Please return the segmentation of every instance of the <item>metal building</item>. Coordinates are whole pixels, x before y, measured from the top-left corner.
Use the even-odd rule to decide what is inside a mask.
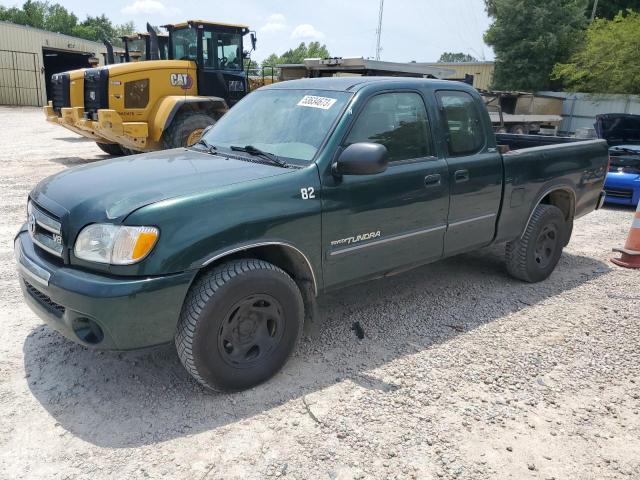
[[[43,106],[48,99],[49,85],[52,74],[78,68],[89,67],[89,57],[96,57],[101,65],[105,63],[106,49],[103,44],[83,39],[6,22],[0,21],[0,105]]]

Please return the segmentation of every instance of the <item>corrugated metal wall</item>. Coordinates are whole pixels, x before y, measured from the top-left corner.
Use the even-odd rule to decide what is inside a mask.
[[[584,128],[593,128],[596,114],[617,113],[621,113],[640,114],[640,96],[612,94],[593,94],[561,92],[538,92],[542,95],[552,96],[564,99],[562,112],[563,120],[560,127],[560,131],[568,133],[575,133],[577,129]]]
[[[0,22],[0,104],[9,105],[22,105],[43,106],[46,100],[46,93],[44,73],[43,48],[66,52],[89,53],[96,55],[102,65],[106,49],[102,44],[78,38],[5,22]]]

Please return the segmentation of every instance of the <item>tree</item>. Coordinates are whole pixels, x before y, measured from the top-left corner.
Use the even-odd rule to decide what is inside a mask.
[[[444,52],[440,57],[438,61],[440,63],[452,63],[473,62],[477,62],[477,59],[471,55],[460,52],[456,53],[450,52]]]
[[[133,22],[129,22],[122,25],[115,25],[104,15],[93,17],[89,16],[79,24],[78,17],[61,5],[56,3],[52,4],[48,2],[27,0],[21,7],[6,8],[0,5],[0,20],[33,27],[64,34],[72,35],[94,41],[111,40],[114,44],[121,45],[119,37],[123,35],[133,33],[135,29]]]
[[[611,19],[615,17],[620,11],[624,11],[628,9],[640,10],[640,0],[599,0],[596,12],[596,17]],[[487,12],[490,16],[495,17],[496,11],[496,0],[485,0],[485,7]],[[590,18],[592,13],[594,2],[596,0],[588,0],[585,10],[585,17]]]
[[[504,90],[534,91],[552,88],[550,74],[555,64],[565,62],[581,46],[585,27],[587,20],[584,14],[586,2],[582,0],[548,0],[543,7],[537,2],[526,0],[493,0],[494,20],[485,35],[485,42],[493,47],[496,56],[493,88]]]
[[[263,60],[262,66],[275,66],[281,64],[297,64],[302,63],[305,58],[327,58],[331,56],[326,46],[316,41],[309,43],[308,47],[303,41],[297,48],[286,50],[282,55],[278,56],[277,54],[273,53]]]
[[[599,0],[596,10],[596,17],[598,18],[613,19],[619,13],[628,9],[636,10],[636,11],[640,10],[640,0]],[[589,0],[586,12],[590,19],[593,7],[594,0]]]
[[[574,54],[568,62],[556,65],[553,71],[554,78],[562,80],[567,87],[576,91],[592,93],[615,93],[640,94],[640,63],[637,58],[640,47],[640,13],[628,11],[626,15],[622,13],[618,14],[613,20],[597,19],[588,28],[584,48]]]

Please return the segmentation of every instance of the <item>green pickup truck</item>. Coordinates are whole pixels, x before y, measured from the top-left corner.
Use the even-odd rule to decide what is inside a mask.
[[[401,78],[342,77],[289,81],[261,88],[238,103],[192,147],[107,160],[66,170],[39,183],[28,196],[27,221],[14,240],[21,287],[28,305],[54,329],[86,347],[121,350],[141,348],[174,341],[184,368],[201,384],[215,390],[241,390],[263,382],[279,370],[294,349],[305,321],[313,317],[318,294],[497,243],[506,243],[506,270],[515,278],[531,283],[549,277],[571,235],[573,220],[600,207],[608,157],[605,140],[573,142],[533,136],[495,135],[483,103],[476,90],[457,82]]]

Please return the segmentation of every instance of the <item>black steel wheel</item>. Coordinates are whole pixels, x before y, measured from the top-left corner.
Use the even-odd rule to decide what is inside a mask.
[[[542,204],[537,206],[523,235],[517,240],[507,243],[505,253],[507,271],[514,277],[529,282],[538,282],[547,278],[554,270],[561,256],[563,248],[567,243],[570,227],[567,223],[561,210],[553,205]]]
[[[235,391],[249,388],[267,380],[280,370],[294,349],[302,332],[304,316],[304,306],[301,293],[295,282],[286,272],[272,264],[258,259],[238,259],[221,264],[201,276],[192,286],[184,303],[175,338],[176,347],[183,366],[196,380],[206,387],[218,391]]]
[[[273,351],[277,350],[282,340],[285,323],[283,316],[283,309],[278,300],[269,295],[257,294],[248,296],[236,303],[230,310],[221,324],[218,336],[218,347],[222,357],[230,366],[237,368],[249,368],[268,357]]]

